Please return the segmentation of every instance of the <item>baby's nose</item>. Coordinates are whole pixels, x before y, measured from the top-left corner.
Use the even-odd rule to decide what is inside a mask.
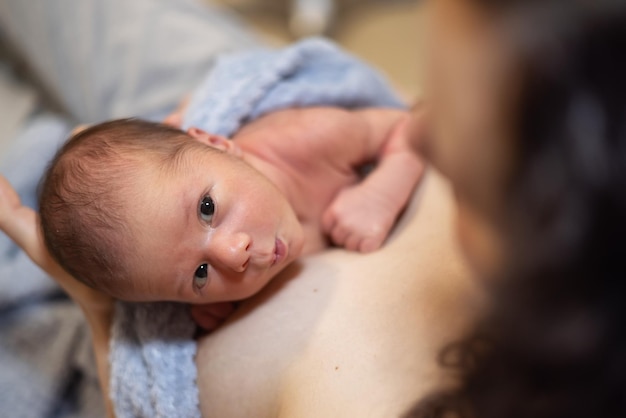
[[[249,251],[251,243],[251,239],[249,235],[245,233],[236,233],[232,234],[224,234],[216,237],[210,245],[211,249],[212,265],[218,264],[237,272],[244,272],[248,265],[250,257]]]

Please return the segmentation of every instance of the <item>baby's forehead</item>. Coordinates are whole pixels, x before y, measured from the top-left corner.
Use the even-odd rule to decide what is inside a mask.
[[[124,173],[117,177],[124,182],[123,188],[129,191],[134,195],[128,197],[128,205],[132,205],[132,211],[141,211],[145,209],[145,199],[156,199],[159,193],[162,197],[173,198],[181,198],[187,193],[196,193],[198,187],[202,187],[211,182],[219,181],[225,173],[233,174],[244,173],[240,168],[241,161],[221,151],[205,146],[203,147],[191,147],[176,155],[168,156],[151,152],[140,153],[129,161]]]

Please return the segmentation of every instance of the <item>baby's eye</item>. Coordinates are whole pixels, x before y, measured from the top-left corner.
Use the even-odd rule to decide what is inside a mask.
[[[204,264],[200,265],[197,269],[194,274],[193,285],[195,289],[202,289],[208,282],[208,264]]]
[[[205,222],[210,223],[212,220],[215,210],[215,205],[213,200],[210,196],[206,196],[200,201],[199,212],[201,217]]]

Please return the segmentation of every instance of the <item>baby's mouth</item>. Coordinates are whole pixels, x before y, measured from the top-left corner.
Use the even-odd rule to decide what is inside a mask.
[[[278,238],[275,240],[274,255],[271,265],[272,266],[277,264],[284,260],[287,254],[287,248],[285,244]]]

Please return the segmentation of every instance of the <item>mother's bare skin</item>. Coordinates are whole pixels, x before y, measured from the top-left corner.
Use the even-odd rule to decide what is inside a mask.
[[[398,416],[420,397],[446,380],[436,362],[436,356],[443,345],[461,336],[479,310],[480,294],[467,272],[457,248],[453,228],[454,210],[449,186],[434,172],[430,171],[390,240],[380,251],[366,255],[334,250],[306,258],[283,273],[259,294],[246,302],[224,327],[201,340],[197,360],[203,417],[343,417],[354,416],[381,417]]]

